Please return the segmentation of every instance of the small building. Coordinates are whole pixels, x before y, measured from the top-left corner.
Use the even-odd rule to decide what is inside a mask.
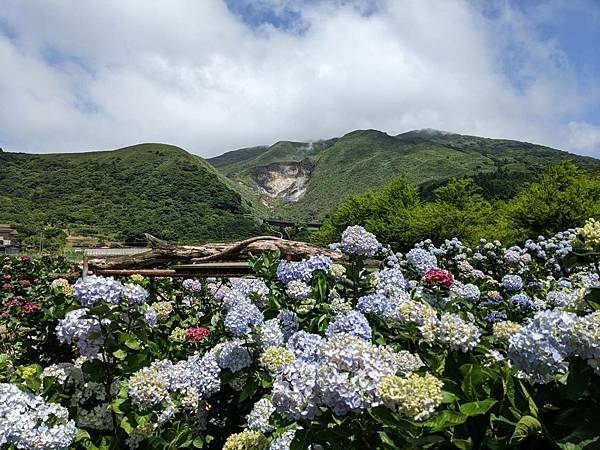
[[[16,242],[17,231],[9,226],[8,224],[0,224],[0,254],[15,254],[19,253],[19,247]]]

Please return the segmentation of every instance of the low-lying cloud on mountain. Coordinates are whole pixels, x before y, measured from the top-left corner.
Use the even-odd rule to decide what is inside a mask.
[[[581,54],[569,51],[578,39],[588,39],[600,22],[600,6],[593,1],[551,2],[521,7],[519,2],[488,2],[407,0],[403,1],[352,1],[216,0],[159,2],[142,0],[90,2],[4,0],[0,13],[0,144],[5,150],[48,152],[113,148],[147,140],[173,143],[203,156],[212,156],[241,146],[271,144],[282,136],[302,142],[342,134],[351,129],[376,128],[394,134],[407,130],[429,127],[460,133],[524,140],[585,154],[600,155],[600,91],[595,66],[580,64]],[[579,18],[583,23],[567,42],[561,39],[567,17]]]

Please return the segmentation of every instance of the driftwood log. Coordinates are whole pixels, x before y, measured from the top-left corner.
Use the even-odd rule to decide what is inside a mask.
[[[298,260],[319,254],[325,254],[337,262],[342,262],[346,259],[342,253],[320,247],[304,242],[289,240],[271,236],[260,236],[237,242],[229,243],[209,243],[202,245],[196,245],[174,246],[149,234],[145,234],[152,250],[139,254],[114,258],[96,258],[88,260],[90,268],[107,269],[146,268],[163,266],[172,263],[197,263],[247,260],[250,254],[259,255],[279,250],[283,258],[291,260]]]

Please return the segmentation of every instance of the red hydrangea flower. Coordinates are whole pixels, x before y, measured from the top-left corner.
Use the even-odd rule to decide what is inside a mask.
[[[22,256],[21,257],[21,261],[25,262],[29,262],[31,261],[31,257],[26,255]]]
[[[23,280],[19,280],[19,283],[20,285],[26,287],[24,286],[29,286],[31,284],[29,280],[21,279]]]
[[[22,311],[25,313],[29,313],[40,310],[41,309],[39,305],[37,303],[33,302],[29,302],[22,306]]]
[[[12,285],[10,284],[4,284],[3,286],[2,284],[2,289],[5,290],[10,291],[8,290],[12,290],[14,289]]]
[[[191,340],[197,342],[208,337],[210,335],[210,331],[207,328],[203,327],[191,327],[186,330],[186,337]]]
[[[428,271],[425,275],[425,281],[427,284],[434,285],[442,286],[448,288],[454,283],[454,278],[452,274],[448,271],[443,269],[435,268]]]

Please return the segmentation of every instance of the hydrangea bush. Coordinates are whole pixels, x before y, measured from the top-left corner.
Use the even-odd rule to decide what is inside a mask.
[[[581,229],[568,230],[550,238],[540,237],[506,249],[499,241],[483,241],[471,249],[455,239],[438,244],[422,241],[404,255],[392,251],[359,226],[349,227],[333,248],[344,254],[344,264],[334,264],[327,256],[315,256],[303,261],[281,261],[277,253],[251,259],[255,277],[224,279],[147,279],[137,275],[119,279],[91,275],[77,280],[77,267],[59,258],[5,257],[0,263],[0,448],[45,449],[196,448],[241,450],[450,448],[467,449],[538,448],[593,449],[600,445],[596,422],[600,419],[600,293],[599,273],[600,227],[592,219]]]

